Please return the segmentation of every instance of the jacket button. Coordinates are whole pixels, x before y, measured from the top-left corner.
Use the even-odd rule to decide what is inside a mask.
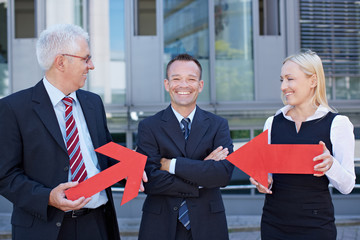
[[[57,227],[61,227],[61,222],[57,222],[56,225]]]
[[[178,210],[178,207],[174,207],[173,210],[176,211]]]
[[[69,167],[67,166],[63,168],[65,169],[64,170],[65,172],[69,170]]]

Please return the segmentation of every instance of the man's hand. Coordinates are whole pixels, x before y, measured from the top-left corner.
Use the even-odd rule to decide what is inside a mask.
[[[217,148],[208,155],[204,160],[213,160],[217,161],[224,160],[227,156],[229,153],[228,148],[224,148],[224,150],[222,146],[220,146]]]
[[[161,165],[160,170],[168,171],[169,172],[170,165],[171,161],[171,159],[163,158],[162,157],[160,161]]]
[[[145,189],[143,183],[148,181],[147,175],[145,171],[144,170],[143,175],[140,187],[140,191],[144,192]]]
[[[49,201],[49,205],[57,208],[63,211],[76,210],[80,209],[86,205],[91,199],[91,197],[89,198],[81,197],[78,199],[73,201],[66,199],[65,193],[65,189],[66,190],[79,184],[77,183],[79,182],[66,182],[68,183],[64,183],[60,184],[56,187],[50,192]]]

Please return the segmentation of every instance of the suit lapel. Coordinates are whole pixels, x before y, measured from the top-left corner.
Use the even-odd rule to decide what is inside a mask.
[[[82,109],[86,122],[89,133],[92,140],[93,145],[95,149],[99,147],[97,127],[96,120],[96,111],[94,107],[94,103],[92,103],[90,99],[87,96],[84,91],[80,90],[79,89],[76,93]]]
[[[164,112],[162,117],[162,121],[165,123],[160,126],[163,130],[168,136],[170,140],[174,143],[184,156],[186,156],[185,147],[185,141],[184,136],[181,130],[180,125],[176,117],[171,108],[171,106],[169,106]]]
[[[62,149],[67,153],[67,150],[61,132],[58,121],[55,114],[54,109],[51,102],[47,92],[44,86],[42,80],[36,85],[34,86],[33,97],[32,95],[33,107],[34,111],[36,112],[40,119],[51,135]]]
[[[190,159],[208,130],[210,126],[210,122],[204,111],[198,107],[197,108],[193,121],[191,125],[191,129],[190,134],[187,140],[186,149],[186,156],[190,157]]]

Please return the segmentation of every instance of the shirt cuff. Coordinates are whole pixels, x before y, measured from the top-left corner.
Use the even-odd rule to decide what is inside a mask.
[[[175,168],[176,162],[176,158],[172,158],[170,164],[169,169],[169,173],[174,174],[175,174]]]
[[[333,163],[331,167],[325,174],[327,176],[332,179],[336,177],[336,176],[340,174],[339,173],[338,169],[342,168],[341,167],[341,165],[333,156]]]

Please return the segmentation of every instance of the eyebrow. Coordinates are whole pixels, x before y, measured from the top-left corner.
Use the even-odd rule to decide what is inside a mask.
[[[294,74],[285,74],[285,77],[292,76]],[[280,77],[281,78],[282,78],[281,74]]]
[[[170,75],[170,77],[182,76],[179,74],[172,74],[174,75]],[[193,74],[189,74],[186,76],[197,77],[199,76]]]

